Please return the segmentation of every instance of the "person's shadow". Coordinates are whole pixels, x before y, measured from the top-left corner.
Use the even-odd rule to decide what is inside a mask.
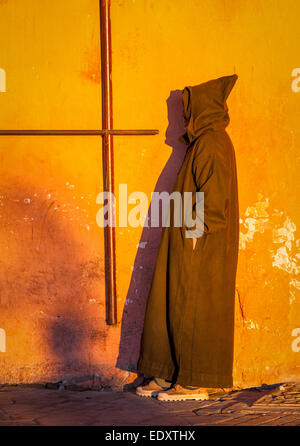
[[[116,366],[121,369],[134,372],[137,372],[137,362],[139,357],[141,336],[143,327],[146,305],[156,261],[162,228],[160,227],[150,227],[150,223],[148,227],[144,226],[135,261],[132,275],[124,307],[121,325],[121,336],[119,349],[119,353]],[[171,193],[176,179],[177,174],[182,164],[186,152],[187,146],[178,141],[179,136],[183,135],[185,131],[184,124],[184,114],[182,98],[182,90],[173,90],[167,100],[167,108],[169,124],[166,131],[166,138],[165,143],[173,148],[171,155],[159,177],[154,191],[160,193],[164,191]],[[146,221],[151,222],[150,205],[149,208]],[[161,214],[160,216],[160,226],[161,224]]]

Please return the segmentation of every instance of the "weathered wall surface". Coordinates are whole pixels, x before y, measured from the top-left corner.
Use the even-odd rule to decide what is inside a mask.
[[[152,191],[171,190],[185,148],[176,140],[182,131],[180,117],[180,91],[187,85],[194,85],[215,77],[237,73],[239,78],[229,100],[231,123],[228,130],[235,146],[238,170],[241,227],[236,299],[235,366],[235,385],[248,385],[292,380],[299,377],[300,331],[298,207],[297,166],[300,142],[299,115],[300,111],[299,52],[299,5],[293,1],[188,1],[112,0],[113,86],[114,128],[144,129],[159,128],[159,136],[133,136],[115,137],[115,184],[127,184],[128,192],[143,191],[150,197]],[[101,140],[97,137],[2,137],[0,141],[1,170],[0,237],[1,255],[0,270],[0,382],[22,382],[43,381],[99,373],[107,384],[119,385],[136,377],[125,370],[135,370],[146,299],[153,270],[160,232],[157,228],[116,227],[119,319],[123,321],[118,328],[105,326],[104,266],[103,230],[96,225],[97,195],[102,189]],[[97,0],[29,1],[7,0],[0,2],[0,31],[3,43],[0,56],[0,103],[1,128],[26,129],[101,128],[101,91],[99,63],[99,17]]]

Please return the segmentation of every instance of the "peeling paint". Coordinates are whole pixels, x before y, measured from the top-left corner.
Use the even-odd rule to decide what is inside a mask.
[[[279,209],[273,209],[272,217],[273,216],[281,216],[285,213],[282,211],[277,210]]]
[[[299,292],[300,288],[300,281],[296,279],[291,279],[290,283],[289,281],[290,291],[290,304],[291,304],[295,301],[296,297],[297,289]]]
[[[268,227],[269,216],[266,210],[269,206],[269,199],[266,197],[264,201],[259,201],[253,206],[249,206],[246,210],[244,216],[246,217],[243,224],[247,231],[246,233],[240,232],[240,239],[239,243],[240,245],[240,249],[246,249],[246,244],[253,241],[254,235],[256,232],[263,233],[266,227]],[[257,198],[262,199],[261,193]]]
[[[294,233],[296,230],[296,226],[291,220],[288,216],[284,222],[283,227],[273,229],[273,242],[276,243],[284,243],[286,247],[290,250],[291,250],[291,242],[294,241]]]
[[[295,241],[294,233],[296,230],[296,226],[289,217],[286,217],[282,227],[276,228],[273,229],[273,242],[283,244],[283,246],[279,247],[275,253],[273,253],[273,260],[272,264],[273,266],[285,271],[290,274],[298,275],[300,270],[299,261],[299,252],[294,252],[293,246],[293,242]],[[290,296],[291,294],[290,303],[292,303],[295,299],[294,292],[293,288],[290,288]],[[292,279],[290,283],[293,287],[298,281]],[[296,247],[296,249],[299,248],[299,244],[298,240],[294,244]]]
[[[249,206],[246,210],[244,215],[246,218],[241,220],[241,224],[247,229],[247,233],[240,232],[240,249],[245,250],[247,246],[247,244],[253,241],[255,233],[264,233],[266,229],[272,229],[272,240],[274,244],[281,244],[282,246],[278,247],[276,251],[270,249],[272,259],[272,266],[280,269],[290,274],[298,275],[300,269],[299,262],[300,257],[299,252],[295,252],[295,244],[298,249],[299,247],[299,240],[295,242],[295,238],[294,234],[297,228],[295,224],[289,216],[285,216],[285,219],[282,225],[271,223],[269,217],[269,213],[266,211],[270,204],[268,198],[263,199],[263,195],[258,193],[258,199],[261,201],[256,202],[254,206]],[[275,217],[280,217],[284,216],[284,212],[275,208],[270,214]],[[294,284],[298,281],[292,282],[291,293],[291,301],[294,301]]]
[[[259,329],[259,325],[256,323],[255,323],[251,320],[245,320],[245,325],[247,329]]]
[[[287,249],[285,246],[281,246],[273,256],[274,259],[272,263],[272,266],[276,267],[290,274],[298,274],[300,269],[300,267],[296,265],[295,259],[288,254]]]
[[[299,248],[299,244],[298,240],[294,243],[295,240],[294,233],[296,230],[296,225],[292,222],[291,218],[287,216],[284,222],[282,227],[274,228],[272,234],[274,243],[279,243],[284,245],[277,249],[276,253],[273,253],[273,266],[283,270],[290,274],[299,274],[300,268],[298,260],[299,260],[299,252],[295,252],[295,248],[296,249]],[[296,245],[294,250],[292,245]]]
[[[75,185],[71,184],[68,182],[65,183],[66,187],[69,187],[67,188],[71,189],[75,188]]]

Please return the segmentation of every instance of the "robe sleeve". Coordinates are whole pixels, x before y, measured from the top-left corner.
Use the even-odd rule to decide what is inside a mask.
[[[211,153],[201,149],[198,154],[196,151],[192,166],[192,172],[197,191],[203,192],[204,202],[204,212],[200,216],[196,215],[195,203],[193,207],[193,213],[197,219],[199,219],[197,227],[199,228],[199,220],[201,223],[201,230],[190,231],[190,228],[185,228],[189,230],[188,238],[201,237],[203,233],[206,234],[216,233],[226,228],[227,224],[227,211],[229,200],[229,195],[230,177],[228,167],[225,165],[216,152]]]

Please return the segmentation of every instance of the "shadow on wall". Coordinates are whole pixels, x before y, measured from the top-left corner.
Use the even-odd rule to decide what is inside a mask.
[[[46,193],[32,185],[25,185],[23,179],[15,178],[9,180],[7,185],[0,188],[5,212],[1,220],[0,241],[9,248],[3,253],[0,264],[0,279],[1,285],[0,306],[2,315],[8,315],[10,331],[14,330],[14,335],[18,340],[18,350],[10,353],[16,372],[16,378],[20,351],[38,369],[42,379],[58,378],[66,373],[86,373],[90,372],[104,348],[107,329],[105,325],[104,298],[104,273],[103,257],[89,258],[87,251],[72,231],[74,227],[56,199],[48,199]],[[99,296],[99,292],[103,297],[98,313],[88,301],[93,297]],[[19,376],[20,380],[27,380],[26,376]],[[36,381],[39,376],[33,376]]]
[[[121,369],[136,372],[145,312],[147,300],[150,288],[160,241],[161,231],[161,227],[144,227],[136,256],[130,284],[124,307],[121,328],[121,335],[117,367]],[[160,193],[164,191],[171,193],[176,179],[177,174],[182,164],[186,151],[187,146],[179,142],[178,139],[184,132],[184,113],[182,99],[182,90],[176,90],[171,92],[167,101],[167,107],[169,124],[166,133],[166,138],[165,143],[173,148],[172,154],[160,175],[155,187],[155,191]],[[147,215],[150,222],[150,206]],[[161,220],[161,208],[160,210],[160,222]]]

